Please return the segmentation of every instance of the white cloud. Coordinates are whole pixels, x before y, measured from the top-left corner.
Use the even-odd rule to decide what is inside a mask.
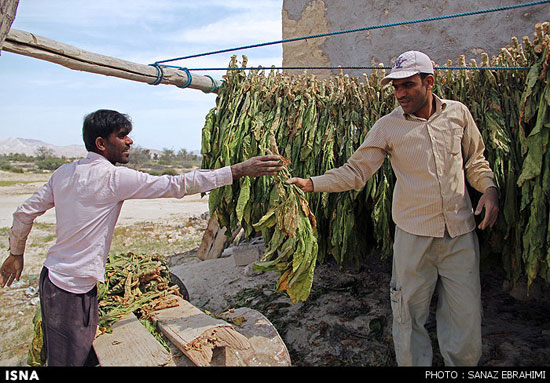
[[[280,19],[275,19],[253,13],[249,13],[237,18],[224,19],[198,28],[190,29],[186,29],[178,33],[173,34],[174,41],[185,43],[194,43],[198,41],[202,43],[216,45],[230,45],[228,48],[245,44],[269,42],[281,39],[281,23]]]
[[[281,18],[282,0],[155,0],[93,0],[20,0],[13,27],[31,32],[93,52],[144,64],[180,56],[281,39]],[[0,102],[0,114],[7,117],[0,121],[0,136],[15,135],[25,138],[34,138],[55,144],[78,143],[83,115],[99,108],[112,108],[131,115],[136,125],[135,133],[140,145],[153,148],[170,147],[192,149],[200,148],[200,133],[206,114],[215,104],[215,96],[191,89],[185,90],[165,85],[153,86],[120,79],[71,70],[58,65],[22,56],[7,53],[0,56],[0,77],[3,95],[10,95],[9,100]],[[216,67],[226,68],[233,53],[240,59],[243,54],[249,58],[248,66],[281,66],[282,46],[274,46],[202,57],[172,64],[191,68]],[[197,72],[192,75],[209,75],[219,80],[226,71]]]

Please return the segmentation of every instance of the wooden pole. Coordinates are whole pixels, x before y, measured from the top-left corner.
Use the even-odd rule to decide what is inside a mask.
[[[15,18],[17,8],[19,0],[2,0],[0,3],[0,50],[6,37]]]
[[[139,64],[124,60],[90,52],[31,33],[11,28],[6,38],[2,50],[43,60],[58,64],[72,69],[151,84],[158,78],[158,69],[150,65]],[[175,68],[164,67],[161,84],[173,85],[184,88],[188,81],[188,76],[186,71]],[[209,79],[209,77],[191,74],[191,81],[188,87],[206,92],[217,93],[217,87],[221,86],[221,81]]]

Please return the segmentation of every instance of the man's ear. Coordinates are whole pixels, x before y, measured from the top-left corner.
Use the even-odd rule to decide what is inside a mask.
[[[424,82],[428,87],[428,89],[432,89],[435,82],[435,79],[433,75],[429,74],[424,80]]]
[[[97,137],[95,141],[96,148],[101,152],[105,151],[106,147],[106,143],[105,142],[106,140],[102,137]]]

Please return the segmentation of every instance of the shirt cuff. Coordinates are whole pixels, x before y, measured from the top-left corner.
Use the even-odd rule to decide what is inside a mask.
[[[479,183],[480,187],[480,192],[481,190],[483,194],[489,187],[496,187],[496,184],[495,184],[493,179],[487,177],[485,178],[480,179]]]
[[[217,182],[219,182],[219,186],[223,186],[230,185],[233,183],[233,176],[231,168],[231,166],[226,166],[222,168],[221,168],[215,171],[219,172],[217,179]]]
[[[13,224],[10,230],[9,235],[9,249],[10,253],[16,255],[20,255],[24,254],[27,238],[32,228],[32,225],[27,225],[20,222],[14,219]]]
[[[321,176],[314,176],[310,178],[313,184],[313,192],[329,192],[331,191],[330,182],[329,183],[327,177]]]

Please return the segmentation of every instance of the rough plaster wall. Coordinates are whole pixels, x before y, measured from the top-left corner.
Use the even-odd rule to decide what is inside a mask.
[[[535,23],[550,20],[550,7],[546,4],[511,10],[456,18],[338,35],[330,37],[283,44],[283,66],[367,66],[381,64],[390,65],[399,54],[408,50],[419,50],[428,54],[437,65],[445,65],[450,58],[456,64],[458,55],[465,54],[467,62],[471,59],[481,62],[481,52],[486,52],[491,56],[498,54],[500,48],[507,46],[513,37],[533,36]],[[394,0],[283,0],[283,38],[303,36],[314,33],[331,32],[378,25],[494,8],[524,3],[524,0],[442,0],[438,1],[424,0],[405,2]],[[343,71],[357,77],[369,70]]]
[[[326,10],[325,3],[321,0],[313,0],[306,2],[296,1],[289,2],[295,6],[298,3],[303,3],[297,18],[293,6],[288,10],[283,7],[282,14],[283,31],[282,35],[283,39],[286,39],[299,36],[306,36],[325,33],[329,33],[329,28],[328,21],[325,15]],[[330,66],[330,60],[323,50],[323,46],[326,42],[326,38],[311,39],[288,43],[283,44],[283,66]],[[322,70],[309,70],[308,73],[323,76],[330,75],[330,71]],[[290,74],[304,71],[299,71],[289,70]]]

